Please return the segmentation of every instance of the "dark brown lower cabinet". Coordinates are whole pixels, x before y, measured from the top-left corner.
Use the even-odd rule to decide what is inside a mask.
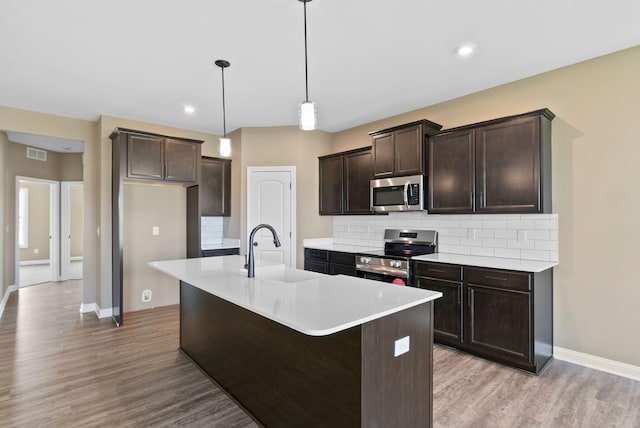
[[[434,341],[460,349],[508,365],[538,374],[553,357],[553,320],[552,269],[535,273],[424,262],[414,262],[414,286],[442,292],[443,296],[434,302]]]
[[[310,248],[304,248],[304,270],[316,272],[325,274],[329,273],[329,266],[328,251]]]
[[[352,276],[356,276],[355,259],[355,254],[346,252],[332,251],[309,248],[305,248],[304,255],[305,253],[304,268],[305,270],[334,275],[340,274]]]

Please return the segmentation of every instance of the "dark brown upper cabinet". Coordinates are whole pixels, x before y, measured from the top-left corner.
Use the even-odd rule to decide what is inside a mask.
[[[380,178],[421,174],[425,174],[424,151],[425,137],[441,129],[441,125],[425,120],[421,120],[407,124],[370,133],[372,140],[372,152],[373,178]]]
[[[198,181],[198,174],[201,143],[197,141],[172,138],[153,134],[127,133],[127,171],[126,178],[140,180],[158,180],[194,184]]]
[[[231,160],[202,156],[202,165],[200,191],[200,207],[202,216],[231,216]]]
[[[548,108],[532,112],[452,129],[429,137],[428,210],[433,213],[551,213],[551,122],[555,116]]]
[[[359,149],[319,157],[319,211],[321,215],[362,214],[371,214],[369,201],[371,173],[371,146]]]

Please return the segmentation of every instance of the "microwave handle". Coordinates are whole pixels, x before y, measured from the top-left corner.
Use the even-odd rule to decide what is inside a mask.
[[[410,188],[410,184],[409,181],[406,181],[404,185],[404,190],[403,195],[404,204],[408,209],[408,192]]]

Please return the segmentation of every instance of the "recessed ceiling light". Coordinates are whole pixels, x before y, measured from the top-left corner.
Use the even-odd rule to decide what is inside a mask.
[[[456,53],[460,56],[467,56],[471,54],[474,50],[474,47],[471,45],[462,45],[464,46],[460,46],[456,51]]]
[[[191,114],[195,112],[195,108],[192,106],[188,105],[184,107],[184,112]]]

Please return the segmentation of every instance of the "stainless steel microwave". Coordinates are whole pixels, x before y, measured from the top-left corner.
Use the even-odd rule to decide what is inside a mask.
[[[416,211],[425,209],[424,197],[425,189],[425,176],[421,175],[396,177],[381,179],[375,179],[370,181],[370,206],[372,211],[379,212],[404,211]]]

